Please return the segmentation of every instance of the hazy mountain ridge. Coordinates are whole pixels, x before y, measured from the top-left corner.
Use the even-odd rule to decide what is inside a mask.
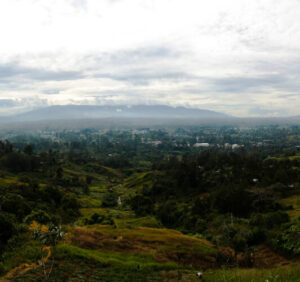
[[[25,113],[3,117],[0,118],[0,129],[5,130],[16,129],[21,131],[25,130],[51,128],[54,129],[71,128],[75,129],[84,128],[123,128],[146,127],[157,127],[155,128],[167,127],[211,125],[226,126],[230,125],[239,126],[245,126],[268,125],[275,124],[283,126],[287,124],[300,124],[300,116],[286,117],[236,117],[213,111],[208,110],[180,107],[174,107],[163,105],[141,105],[129,106],[119,105],[111,106],[75,105],[68,105],[64,106],[52,106],[36,109]]]
[[[2,121],[7,122],[30,121],[53,120],[88,119],[111,118],[140,118],[163,119],[182,119],[217,118],[221,118],[230,117],[224,114],[214,111],[181,107],[173,107],[162,105],[144,105],[126,106],[122,105],[112,106],[101,106],[79,105],[68,105],[64,106],[52,106],[38,109],[28,112],[16,115],[10,117],[2,118]]]

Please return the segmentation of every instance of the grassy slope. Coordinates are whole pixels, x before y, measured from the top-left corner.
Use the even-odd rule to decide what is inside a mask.
[[[69,232],[70,239],[69,244],[83,248],[97,250],[117,252],[125,254],[134,254],[151,255],[155,260],[164,262],[169,261],[173,261],[179,264],[185,265],[190,264],[201,266],[213,266],[215,263],[215,257],[218,251],[208,241],[199,239],[189,236],[184,235],[178,231],[167,229],[148,228],[144,227],[126,229],[100,225],[92,225],[94,226],[72,228]]]
[[[160,223],[153,217],[147,217],[137,218],[131,210],[101,208],[102,197],[109,187],[113,187],[123,198],[127,197],[128,186],[110,182],[111,174],[120,179],[120,173],[104,168],[109,171],[109,175],[99,175],[92,173],[94,180],[90,187],[90,195],[84,195],[81,191],[75,192],[77,187],[71,188],[84,206],[81,210],[82,216],[77,223],[82,224],[83,220],[95,213],[103,214],[112,216],[118,228],[100,225],[79,227],[68,227],[69,233],[69,239],[63,244],[58,246],[56,254],[57,265],[53,274],[54,281],[64,281],[68,280],[81,281],[79,277],[95,277],[95,281],[115,281],[140,281],[145,281],[145,277],[152,280],[160,280],[160,270],[168,271],[178,269],[191,268],[185,264],[192,262],[196,265],[212,265],[215,260],[216,251],[208,242],[184,235],[174,230],[161,229]],[[18,248],[18,253],[9,254],[5,261],[7,271],[24,262],[33,262],[39,258],[39,249],[30,238],[30,234],[26,233],[27,238]],[[81,178],[92,174],[74,165],[64,169],[64,177],[69,178],[75,175]],[[19,281],[36,281],[41,275],[41,268],[36,268],[14,280]],[[133,185],[131,192],[135,192],[145,182],[149,182],[146,174],[132,176],[130,181]],[[18,176],[3,174],[0,181],[3,185],[18,183]],[[117,268],[120,275],[112,274]],[[94,239],[90,236],[93,232],[97,235]],[[99,265],[99,269],[95,269],[94,264]],[[76,241],[74,238],[81,239]],[[47,183],[44,178],[43,182]],[[85,269],[84,273],[80,274]]]
[[[162,281],[162,271],[168,273],[171,271],[183,271],[193,269],[192,265],[201,269],[204,266],[212,266],[215,261],[216,250],[209,242],[184,235],[174,230],[149,228],[117,229],[110,226],[97,225],[85,227],[69,227],[68,234],[66,241],[58,246],[55,253],[57,263],[51,281]],[[42,277],[41,269],[34,269],[23,275],[16,277],[15,281],[35,281]]]
[[[286,198],[282,200],[281,199],[281,203],[285,205],[286,206],[292,206],[293,208],[292,210],[288,210],[287,212],[291,218],[291,219],[295,219],[299,217],[300,217],[300,195],[293,195],[293,196]]]

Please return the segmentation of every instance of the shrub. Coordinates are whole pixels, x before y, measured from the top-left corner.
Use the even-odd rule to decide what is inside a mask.
[[[276,211],[278,212],[274,212],[266,214],[264,218],[265,226],[269,228],[274,228],[272,227],[280,226],[280,225],[289,221],[289,217],[288,214],[282,211]]]
[[[244,249],[246,249],[248,245],[247,244],[247,238],[244,238],[246,237],[242,235],[244,234],[238,233],[237,233],[234,237],[233,236],[232,243],[231,242],[233,249],[237,252],[242,252],[246,250]]]
[[[94,213],[89,219],[85,219],[85,222],[83,222],[87,225],[99,224],[108,225],[115,225],[114,221],[113,220],[110,216],[99,215],[98,213]]]
[[[276,250],[281,252],[292,257],[296,256],[300,256],[300,237],[299,233],[300,229],[300,221],[293,221],[295,222],[288,223],[283,225],[280,231],[274,232],[269,235],[272,236],[271,244],[272,246]]]
[[[51,218],[50,217],[47,213],[42,210],[34,210],[36,211],[32,211],[24,220],[25,223],[29,224],[33,221],[36,221],[41,224],[46,224],[51,222]]]

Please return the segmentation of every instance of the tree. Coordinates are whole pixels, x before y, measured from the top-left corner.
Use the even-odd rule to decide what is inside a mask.
[[[59,240],[63,239],[64,235],[64,233],[62,230],[61,226],[56,226],[51,224],[49,227],[44,226],[40,226],[36,229],[33,232],[33,238],[36,240],[40,241],[42,245],[41,249],[42,255],[42,261],[43,273],[46,281],[48,281],[50,276],[53,269],[55,254],[55,249],[57,244]],[[46,259],[44,256],[44,251],[45,247],[49,246],[52,250],[52,261],[50,265],[50,269],[47,269],[46,264]]]
[[[64,214],[63,218],[62,218],[64,222],[68,222],[79,216],[80,214],[79,210],[81,206],[80,205],[79,201],[73,196],[66,195],[62,198],[61,202],[61,206],[63,210]]]
[[[162,223],[167,227],[173,227],[177,225],[179,221],[181,216],[181,212],[178,210],[176,202],[173,200],[169,200],[160,206],[157,212],[157,214]]]
[[[130,205],[136,214],[136,215],[141,216],[150,215],[148,214],[153,214],[154,210],[154,206],[153,202],[150,198],[143,195],[137,195],[130,199]]]
[[[110,190],[110,191],[104,194],[102,201],[102,206],[105,207],[113,207],[117,206],[117,201],[118,197],[117,193],[112,190]]]
[[[214,204],[217,209],[222,213],[232,213],[237,216],[247,216],[250,212],[251,214],[251,207],[253,199],[252,198],[249,192],[247,191],[243,188],[236,186],[232,187],[224,187],[218,190],[215,195],[215,199]]]
[[[211,203],[210,202],[210,198],[208,197],[201,199],[198,196],[194,202],[192,208],[192,213],[196,215],[203,216],[210,211],[210,207]]]

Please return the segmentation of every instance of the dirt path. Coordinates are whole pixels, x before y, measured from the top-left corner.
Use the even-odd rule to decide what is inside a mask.
[[[13,269],[7,273],[4,277],[0,277],[0,282],[4,282],[13,280],[15,276],[20,275],[21,275],[32,269],[42,266],[42,261],[40,260],[35,263],[31,264],[25,263],[18,266]],[[45,263],[50,258],[51,254],[51,247],[49,246],[44,246],[42,250],[45,251],[47,251],[47,255],[45,258]]]

